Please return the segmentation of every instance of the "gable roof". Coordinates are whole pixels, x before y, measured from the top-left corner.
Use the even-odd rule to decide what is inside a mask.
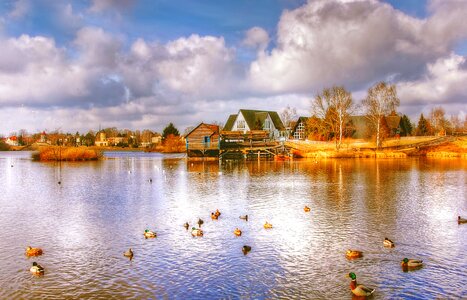
[[[389,115],[391,116],[386,116],[386,120],[387,124],[390,129],[397,129],[399,127],[401,119],[401,117],[397,115]]]
[[[296,122],[295,123],[293,127],[292,132],[295,132],[296,131],[296,127],[302,122],[306,124],[307,120],[308,122],[309,117],[306,117],[300,116]]]
[[[281,130],[285,130],[285,127],[282,122],[277,112],[271,111],[250,110],[240,109],[240,111],[243,115],[250,129],[254,128],[257,121],[258,119],[263,125],[264,123],[265,118],[266,120],[268,113],[276,129]]]
[[[184,136],[186,138],[192,133],[198,129],[199,127],[204,126],[208,128],[212,131],[211,133],[211,137],[214,134],[219,132],[219,126],[217,125],[212,124],[208,124],[201,122],[199,125],[194,128],[188,133]]]
[[[228,119],[223,128],[224,131],[231,131],[233,127],[235,121],[237,117],[237,114],[234,114],[230,115]]]

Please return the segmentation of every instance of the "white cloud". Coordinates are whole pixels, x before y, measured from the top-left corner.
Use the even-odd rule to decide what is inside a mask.
[[[467,24],[461,16],[467,15],[467,2],[458,2],[456,8],[436,7],[432,16],[425,20],[410,17],[387,4],[375,1],[352,1],[319,0],[311,1],[298,9],[283,12],[278,27],[277,47],[273,49],[269,55],[261,55],[250,65],[249,76],[252,88],[265,93],[308,92],[319,90],[326,86],[337,84],[342,84],[353,89],[365,87],[376,81],[392,78],[396,80],[405,80],[420,77],[426,64],[450,52],[453,46],[459,39],[467,37]]]
[[[13,10],[8,14],[9,17],[15,19],[24,17],[29,11],[31,6],[29,0],[17,0],[14,4]]]
[[[243,40],[243,44],[249,47],[258,48],[259,51],[264,51],[267,47],[269,43],[269,36],[267,32],[267,31],[260,27],[253,27],[246,32],[245,39]]]

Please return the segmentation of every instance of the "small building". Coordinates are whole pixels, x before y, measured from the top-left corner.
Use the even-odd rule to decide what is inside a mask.
[[[162,141],[162,136],[159,134],[154,135],[156,136],[151,137],[151,143],[154,144],[160,144]]]
[[[101,147],[105,147],[109,145],[108,141],[106,137],[106,135],[104,131],[99,131],[101,132],[98,132],[96,137],[95,144],[97,146]]]
[[[201,123],[197,126],[187,134],[185,136],[186,148],[188,157],[218,157],[220,152],[220,144],[219,125]]]
[[[19,144],[18,138],[15,136],[11,136],[6,139],[5,143],[11,146],[18,146]]]
[[[301,116],[302,117],[299,117],[292,129],[291,134],[292,138],[298,140],[305,140],[307,137],[307,122],[309,118]]]
[[[286,132],[285,127],[282,122],[277,112],[270,111],[250,110],[240,109],[237,114],[230,115],[222,131],[239,131],[245,133],[252,131],[263,130],[269,132],[269,138],[275,140],[279,139],[281,137],[285,136]]]

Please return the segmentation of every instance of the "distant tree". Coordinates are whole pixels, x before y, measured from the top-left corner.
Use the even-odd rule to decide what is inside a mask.
[[[0,151],[8,151],[10,147],[9,146],[9,145],[5,143],[1,138],[0,140]]]
[[[450,126],[449,122],[445,117],[445,113],[444,109],[440,106],[432,108],[432,109],[430,113],[429,120],[431,125],[434,132],[432,133],[437,134],[441,132],[445,132]]]
[[[430,125],[429,126],[428,121],[424,118],[423,113],[420,116],[418,123],[418,125],[416,131],[416,135],[419,136],[424,136],[429,135],[430,127],[429,129]]]
[[[87,146],[93,146],[95,142],[95,132],[91,130],[83,137],[83,144]]]
[[[366,115],[370,122],[372,127],[376,134],[376,144],[377,148],[381,147],[382,143],[381,130],[381,126],[382,118],[387,115],[396,110],[396,108],[400,105],[400,101],[397,96],[396,87],[395,85],[391,85],[384,82],[379,82],[373,86],[368,90],[368,94],[362,103],[366,111]]]
[[[175,136],[179,136],[180,135],[178,129],[172,124],[174,123],[169,123],[164,129],[162,135],[165,140],[170,134],[171,134]]]
[[[349,92],[343,87],[333,86],[335,87],[324,89],[321,94],[317,95],[312,102],[312,115],[322,120],[321,124],[318,122],[316,130],[326,133],[327,137],[332,136],[336,138],[336,150],[339,150],[341,146],[346,124],[348,124],[350,115],[354,108],[352,97],[350,92]]]
[[[176,136],[172,134],[170,134],[164,139],[163,146],[163,152],[170,153],[180,153],[185,151],[185,144],[180,137],[181,136]]]
[[[401,119],[400,123],[401,131],[401,136],[410,136],[412,133],[413,128],[410,120],[409,117],[404,114]]]
[[[295,108],[291,108],[288,104],[287,107],[281,112],[280,116],[283,123],[286,128],[291,128],[294,122],[297,120],[298,116]]]

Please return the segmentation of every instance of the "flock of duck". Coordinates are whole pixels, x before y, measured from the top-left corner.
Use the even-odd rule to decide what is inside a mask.
[[[375,289],[367,287],[362,284],[357,284],[357,277],[354,272],[350,272],[347,276],[351,279],[350,288],[354,295],[364,297],[372,295]],[[400,263],[403,271],[405,272],[420,269],[423,265],[423,260],[404,258]],[[201,227],[204,222],[203,220],[199,218],[197,223],[199,227],[191,227],[191,235],[194,237],[203,237],[203,232]],[[44,251],[40,248],[35,248],[28,246],[25,253],[27,257],[33,257],[42,255]],[[363,252],[361,251],[350,249],[346,251],[346,258],[351,259],[355,259],[363,257]],[[34,261],[30,269],[30,272],[35,275],[43,275],[45,271],[43,267]],[[143,234],[146,239],[151,238],[157,238],[157,233],[148,229],[146,229]],[[383,246],[389,248],[395,247],[395,243],[386,237],[383,242]],[[216,211],[211,213],[211,220],[218,220],[221,213],[217,208]],[[131,248],[130,248],[122,254],[131,260],[133,258],[134,254]],[[243,245],[242,250],[244,255],[251,251],[251,246],[247,245]],[[460,216],[457,217],[458,224],[467,224],[467,219]],[[242,231],[237,227],[233,232],[235,236],[242,236]],[[273,225],[266,221],[263,227],[266,229],[272,229]],[[238,217],[243,220],[248,221],[248,215]],[[310,207],[305,206],[303,211],[308,212],[311,211]],[[188,222],[183,225],[187,231],[190,226]]]

